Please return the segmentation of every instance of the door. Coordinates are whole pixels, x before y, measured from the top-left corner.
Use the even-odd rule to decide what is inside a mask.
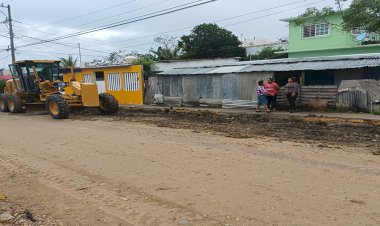
[[[104,75],[104,71],[97,71],[99,72],[95,72],[95,80],[97,81],[95,81],[97,85],[99,95],[101,93],[105,93],[106,91],[105,80]]]

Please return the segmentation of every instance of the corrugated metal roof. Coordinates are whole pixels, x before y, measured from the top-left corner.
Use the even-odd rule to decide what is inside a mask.
[[[85,67],[81,68],[82,70],[91,69],[100,69],[111,68],[126,67],[132,66],[132,64],[117,64],[113,65],[109,65],[95,66]]]
[[[252,61],[240,62],[231,64],[215,66],[194,68],[177,68],[160,73],[160,75],[191,75],[214,74],[241,73],[268,71],[291,71],[314,70],[351,69],[369,67],[380,67],[380,54],[372,54],[370,55],[355,55],[345,56],[323,57],[291,59],[280,59],[268,60]]]

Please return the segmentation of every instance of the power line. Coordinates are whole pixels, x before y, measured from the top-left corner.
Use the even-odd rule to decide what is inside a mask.
[[[201,2],[204,0],[197,0],[199,1],[194,1],[190,3],[184,4],[178,6],[152,13],[141,16],[140,17],[142,18],[137,19],[122,21],[117,22],[106,25],[99,27],[72,34],[67,35],[43,41],[19,46],[18,48],[20,48],[28,46],[36,45],[48,42],[51,42],[81,35],[95,32],[121,26],[145,20],[161,16],[184,10],[202,5],[217,1],[218,0],[209,0],[205,2]],[[193,3],[197,3],[195,4],[191,4]]]
[[[137,0],[130,0],[132,1],[124,2],[119,4],[113,5],[109,7],[98,10],[93,11],[77,16],[60,20],[54,22],[39,26],[37,27],[43,27],[48,26],[50,25],[59,23],[76,19],[89,15],[103,11],[104,11],[121,6],[122,5],[128,4],[132,2],[134,2]]]
[[[25,53],[40,53],[44,55],[54,54],[63,55],[77,55],[77,53],[60,52],[48,51],[37,51],[35,50],[31,51],[27,51],[23,50],[21,51],[17,51],[22,54]],[[82,56],[97,57],[103,57],[105,56],[95,55],[82,54]]]
[[[2,61],[9,57],[10,55],[11,54],[7,54],[5,57],[0,59],[0,61]]]
[[[172,33],[193,28],[193,26],[186,26],[188,27],[184,27],[168,31],[153,34],[141,36],[140,37],[132,38],[121,40],[116,41],[97,44],[97,46],[102,45],[106,45],[116,43],[141,39],[143,38],[152,37],[165,34]],[[214,21],[213,22],[213,23],[217,23],[223,21],[239,18],[245,16],[254,14],[267,11],[287,6],[296,4],[307,1],[311,1],[309,0],[304,0],[300,1],[297,1],[286,4],[273,7],[260,10],[235,16]],[[269,14],[258,18],[258,19],[261,18],[265,17],[270,16],[273,14]],[[313,4],[320,3],[318,2],[314,2]],[[305,5],[303,5],[299,7],[305,7]],[[293,10],[293,8],[288,10],[287,11]],[[323,0],[319,2],[326,1],[324,0]],[[306,5],[307,6],[310,4]]]
[[[275,15],[285,12],[300,8],[301,8],[319,3],[324,1],[326,0],[322,0],[318,1],[292,8],[274,13],[254,18],[253,18],[235,23],[223,26],[223,27],[227,27],[232,26],[243,23],[259,19]],[[147,37],[170,33],[187,29],[193,27],[184,27],[186,28],[182,28],[166,32],[155,34],[143,36],[141,37]],[[117,49],[119,49],[128,48],[140,46],[142,45],[135,45],[137,46],[121,47]],[[214,20],[215,23],[219,21],[224,21],[230,19],[232,19],[232,17],[230,18],[223,19],[215,21]],[[256,11],[256,13],[266,11],[270,10],[269,9],[266,9],[262,10]],[[242,15],[250,15],[255,13],[253,11],[252,13],[244,14]],[[270,9],[274,8],[275,9],[281,7],[279,6],[275,7],[270,8]],[[130,40],[135,40],[140,38],[135,38],[133,39],[127,39]],[[284,5],[282,6],[287,6],[291,4],[290,2],[289,4]],[[237,18],[242,16],[236,16],[233,18]],[[303,2],[305,1],[298,1],[298,3]],[[149,44],[153,44],[151,43],[146,43]],[[118,41],[116,42],[121,42],[119,41]],[[111,43],[116,43],[114,42],[113,42]]]
[[[5,4],[13,1],[15,0],[10,0],[0,3],[0,5],[3,4]]]
[[[72,27],[71,31],[72,30],[76,28],[79,28],[87,25],[95,23],[99,21],[108,20],[108,19],[116,17],[127,14],[128,13],[139,11],[143,9],[150,8],[153,6],[158,5],[172,0],[165,0],[156,3],[147,5],[136,9],[131,10],[118,14],[104,18],[97,20],[92,21],[87,23],[81,24],[77,26],[73,27]]]
[[[307,4],[297,7],[296,7],[289,9],[281,11],[275,13],[269,14],[262,16],[245,20],[238,22],[223,26],[224,27],[228,27],[244,23],[249,22],[254,20],[259,19],[266,17],[275,15],[286,12],[296,9],[297,9],[312,5],[322,2],[326,1],[325,0],[322,0],[318,1]]]
[[[11,9],[10,5],[5,6],[4,4],[1,4],[0,7],[5,8],[7,8],[7,12],[6,19],[4,23],[7,27],[9,30],[10,47],[8,49],[11,51],[12,63],[15,63],[16,59],[15,58],[15,52],[14,37],[12,21]],[[10,26],[7,26],[8,25]]]
[[[90,32],[94,32],[98,30],[97,29],[103,30],[108,28],[104,28],[106,27],[109,26],[113,26],[119,23],[120,23],[133,20],[133,19],[137,19],[135,18],[131,18],[129,19],[116,22],[110,24],[97,27],[83,31],[74,33],[68,36],[74,36],[73,35],[77,36],[83,34],[81,33],[85,34],[90,31]],[[168,9],[163,10],[156,12],[151,13],[143,15],[144,16],[138,16],[137,18],[145,17],[150,15],[159,13],[160,12],[165,11],[176,8],[186,5],[192,4],[196,2],[200,2],[205,0],[198,0],[196,1],[195,1],[178,6],[172,7]],[[60,37],[64,37],[66,36],[64,35]],[[117,25],[120,26],[122,26],[121,25]],[[123,25],[125,24],[121,24]],[[66,35],[67,36],[69,35]]]
[[[98,20],[97,20],[74,27],[68,30],[73,30],[73,28],[77,28],[82,27],[86,25],[92,24],[102,20],[111,18],[126,14],[131,12],[135,12],[143,9],[150,8],[153,6],[165,3],[165,2],[172,1],[170,0],[166,0],[162,1],[151,4],[141,7],[137,9],[127,11],[120,14],[118,14],[105,18]],[[14,20],[12,21],[19,23],[23,25],[28,25],[28,27],[37,28],[41,27],[42,26],[38,26]],[[42,31],[37,29],[33,31],[51,35],[51,32]],[[98,42],[98,40],[91,39],[90,37],[85,38],[89,41]],[[80,41],[82,40],[80,40],[76,38],[76,40]],[[91,14],[89,13],[88,13],[86,14]],[[13,26],[15,27],[14,24]],[[44,24],[43,26],[45,26]],[[18,27],[17,25],[16,27]],[[25,29],[24,27],[23,29]],[[90,51],[92,51],[91,49]]]
[[[288,3],[286,4],[273,7],[256,11],[239,15],[227,18],[221,19],[214,22],[220,22],[224,21],[238,18],[250,15],[255,14],[272,10],[288,6],[293,5],[300,3],[302,3],[309,0],[300,0],[302,1],[297,1]],[[322,0],[324,1],[326,0]]]
[[[214,23],[224,21],[238,18],[262,12],[268,11],[279,8],[296,4],[303,2],[305,1],[303,0],[301,1],[297,1],[281,5],[264,9],[252,12],[239,15],[232,17],[222,19],[215,21],[214,22]],[[133,38],[122,40],[112,42],[108,42],[100,44],[95,45],[97,46],[102,45],[106,45],[114,43],[118,43],[132,40],[136,40],[144,38],[151,37],[164,34],[176,32],[192,28],[192,26],[188,26],[190,27],[186,27],[168,31],[154,34],[142,36],[135,38]],[[76,48],[76,45],[75,47],[73,46],[68,45],[68,46]],[[42,39],[35,39],[38,40],[42,41]],[[162,2],[158,2],[161,3],[166,2],[164,1]],[[62,45],[60,42],[59,45]],[[93,51],[91,50],[87,49],[90,51]],[[138,10],[137,8],[136,12]],[[144,8],[146,7],[141,7]]]
[[[256,11],[249,13],[239,15],[232,17],[226,18],[219,20],[213,22],[217,22],[229,20],[245,16],[250,15],[257,13],[271,10],[299,3],[305,1],[297,1],[295,2],[294,2],[265,9]],[[239,24],[266,17],[276,15],[280,13],[281,13],[299,8],[314,4],[325,1],[326,0],[321,0],[323,1],[319,1],[308,4],[293,8],[262,16],[242,21],[224,26],[225,27],[233,26]],[[150,35],[143,36],[136,38],[129,39],[112,42],[109,42],[103,45],[114,43],[122,42],[132,40],[141,39],[147,37],[155,36],[157,35],[170,33],[179,31],[191,28],[190,26],[188,27],[182,28],[169,31]],[[129,48],[146,45],[153,43],[145,43],[143,44],[136,45],[124,47],[117,48],[119,49],[122,48]],[[101,52],[109,54],[106,52],[102,51]],[[69,45],[69,47],[75,47]],[[43,40],[44,41],[49,41],[47,40]],[[43,39],[38,39],[40,40],[43,41],[41,40]],[[98,44],[101,45],[103,44]],[[71,54],[74,55],[76,54]]]
[[[8,17],[1,9],[0,11],[7,19]],[[3,3],[1,4],[0,5],[1,5],[5,4]]]
[[[51,43],[64,46],[70,47],[77,48],[77,46],[63,43],[57,42],[49,42]],[[81,49],[94,52],[104,53],[108,54],[108,52],[101,51],[99,50],[95,50],[81,47]],[[47,41],[42,39],[29,36],[23,35],[23,37],[24,37],[40,41]],[[41,44],[43,44],[42,42]]]

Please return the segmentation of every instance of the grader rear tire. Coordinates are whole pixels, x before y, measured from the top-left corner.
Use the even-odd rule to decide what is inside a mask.
[[[15,95],[7,95],[7,106],[10,112],[13,113],[24,113],[25,111],[25,106],[22,100],[19,96]]]
[[[53,119],[66,119],[69,117],[70,109],[69,105],[68,104],[61,96],[57,95],[52,95],[46,98],[46,100],[45,105],[48,112]]]
[[[100,103],[99,110],[102,114],[107,115],[109,115],[117,113],[119,109],[119,105],[118,102],[114,96],[110,94],[106,93],[101,93],[99,96]]]
[[[9,109],[7,103],[7,96],[5,94],[1,94],[0,97],[0,111],[3,112],[9,112]]]

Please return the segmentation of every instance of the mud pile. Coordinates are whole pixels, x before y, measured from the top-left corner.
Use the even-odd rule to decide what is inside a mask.
[[[295,141],[305,143],[320,143],[321,147],[331,145],[343,145],[365,146],[372,150],[380,149],[380,126],[368,124],[354,124],[315,122],[306,122],[302,116],[294,116],[275,114],[242,114],[211,111],[205,110],[157,108],[123,108],[117,115],[109,116],[103,116],[92,110],[88,110],[75,112],[72,116],[73,119],[88,120],[122,120],[152,124],[161,127],[165,127],[177,129],[188,129],[197,132],[212,132],[210,133],[236,138],[249,138],[270,137],[280,141]]]

